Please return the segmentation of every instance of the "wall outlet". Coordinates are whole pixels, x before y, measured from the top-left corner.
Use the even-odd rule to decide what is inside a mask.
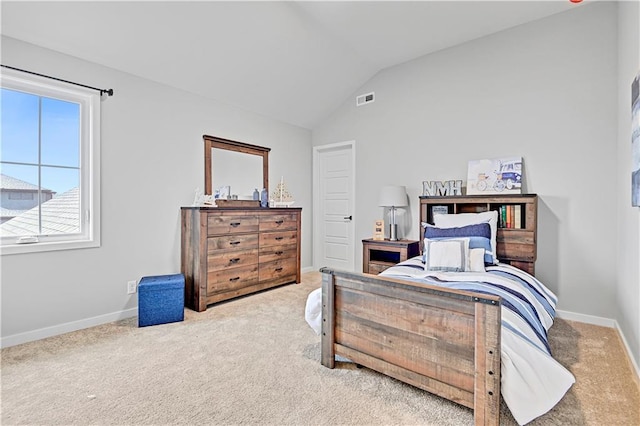
[[[137,290],[137,283],[134,279],[134,281],[128,281],[127,284],[127,294],[135,294]]]

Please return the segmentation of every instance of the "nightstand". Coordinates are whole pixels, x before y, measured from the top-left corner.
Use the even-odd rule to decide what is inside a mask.
[[[397,241],[383,240],[363,239],[363,273],[377,274],[394,265],[410,258],[419,255],[420,250],[419,241],[411,240],[399,240]]]

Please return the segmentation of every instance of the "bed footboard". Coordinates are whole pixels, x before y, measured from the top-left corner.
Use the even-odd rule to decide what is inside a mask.
[[[336,354],[371,369],[473,409],[476,425],[498,425],[500,401],[500,327],[501,321],[500,298],[493,296],[448,289],[371,275],[342,272],[322,268],[322,327],[321,362],[325,367],[334,368]]]

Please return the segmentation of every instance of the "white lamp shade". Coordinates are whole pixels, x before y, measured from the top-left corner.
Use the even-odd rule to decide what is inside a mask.
[[[379,202],[379,206],[388,207],[403,207],[408,205],[407,201],[406,186],[396,186],[388,185],[382,187],[380,194]]]

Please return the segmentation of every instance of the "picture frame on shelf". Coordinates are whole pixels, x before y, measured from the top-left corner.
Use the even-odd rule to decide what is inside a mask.
[[[448,208],[448,206],[444,205],[433,205],[435,206],[431,206],[431,209],[432,217],[435,217],[435,215],[440,214],[447,214],[449,213]]]
[[[384,220],[376,220],[374,224],[374,227],[373,240],[384,240]]]
[[[226,185],[228,186],[223,186],[219,188],[218,197],[216,197],[223,200],[230,199],[231,191],[230,186]]]
[[[522,190],[522,157],[506,157],[500,158],[468,161],[467,191],[467,195],[511,194],[520,194]]]

